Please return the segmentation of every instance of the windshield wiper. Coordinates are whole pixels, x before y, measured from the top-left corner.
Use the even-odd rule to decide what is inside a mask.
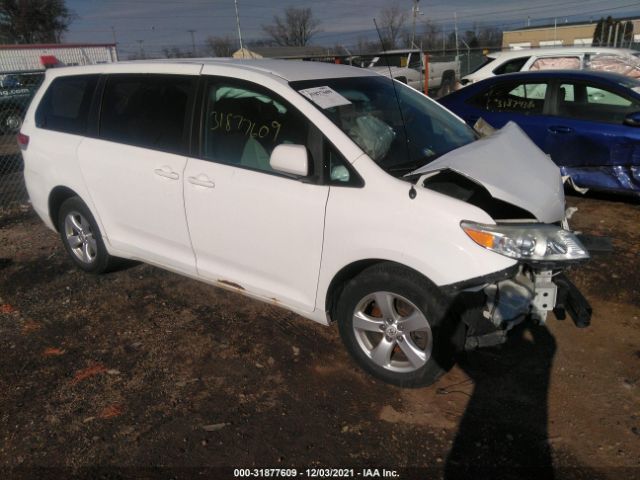
[[[397,164],[391,167],[386,168],[386,171],[390,173],[393,172],[404,172],[408,173],[421,167],[441,156],[441,154],[435,154],[437,155],[425,156],[418,160]]]

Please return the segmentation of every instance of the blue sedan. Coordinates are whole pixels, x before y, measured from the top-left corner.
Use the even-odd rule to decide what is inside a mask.
[[[640,193],[640,80],[609,73],[580,71],[540,71],[496,76],[471,85],[440,99],[441,103],[472,125],[481,117],[495,128],[500,128],[510,121],[516,122],[543,151],[548,154],[561,169],[563,176],[569,176],[574,184],[580,187],[628,193]]]

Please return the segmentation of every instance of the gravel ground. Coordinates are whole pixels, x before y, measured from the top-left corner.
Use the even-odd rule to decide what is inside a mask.
[[[231,467],[334,467],[375,468],[428,467],[414,478],[545,478],[640,479],[640,204],[621,199],[569,197],[568,203],[579,208],[571,224],[584,232],[612,237],[615,253],[598,256],[569,275],[591,302],[594,310],[592,326],[584,330],[550,316],[547,327],[528,325],[515,331],[505,347],[470,353],[433,387],[406,391],[380,383],[358,370],[343,348],[335,327],[322,327],[279,308],[141,264],[102,276],[85,275],[71,265],[56,234],[47,229],[29,209],[0,217],[0,469],[6,477],[64,477],[74,473],[94,478],[148,478],[171,474],[168,478],[233,478]],[[85,467],[106,467],[103,477]],[[147,472],[142,467],[167,467]],[[60,468],[41,471],[37,467]]]

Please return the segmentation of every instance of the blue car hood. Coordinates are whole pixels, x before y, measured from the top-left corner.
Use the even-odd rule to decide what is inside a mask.
[[[422,185],[424,179],[435,172],[449,169],[467,177],[486,188],[493,197],[524,209],[534,215],[539,222],[550,223],[561,221],[564,217],[565,202],[560,170],[547,155],[543,153],[515,123],[509,122],[501,129],[488,136],[452,151],[424,166],[410,173],[409,175],[424,174],[416,184]]]

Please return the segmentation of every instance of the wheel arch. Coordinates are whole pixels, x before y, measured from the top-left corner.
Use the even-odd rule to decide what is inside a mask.
[[[58,219],[60,208],[65,201],[70,198],[75,197],[82,198],[73,190],[64,186],[57,186],[49,193],[48,206],[50,219],[57,232],[58,230]]]
[[[382,264],[389,264],[414,273],[422,277],[430,283],[434,283],[422,273],[408,266],[398,262],[379,258],[371,258],[356,261],[349,264],[340,269],[333,277],[327,289],[325,297],[325,309],[331,322],[335,320],[335,312],[339,298],[346,284],[352,279],[366,269],[375,265]]]

